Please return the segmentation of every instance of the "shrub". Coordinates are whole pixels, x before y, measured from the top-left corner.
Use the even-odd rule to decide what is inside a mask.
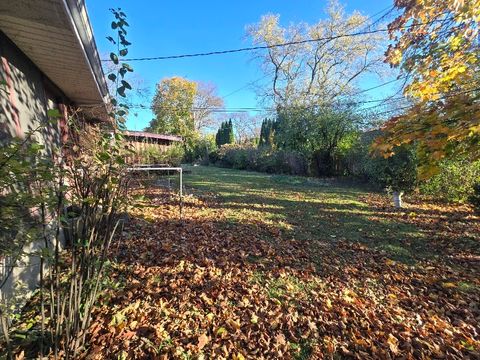
[[[353,142],[351,146],[342,153],[343,157],[343,165],[345,168],[345,174],[352,176],[364,181],[370,181],[370,170],[372,159],[369,153],[370,146],[372,142],[380,133],[379,131],[371,131],[360,134]]]
[[[263,172],[296,175],[307,175],[307,162],[305,158],[301,153],[293,151],[278,150],[269,152],[265,151],[260,151],[260,155],[258,159],[258,170]]]
[[[452,160],[445,160],[440,165],[440,173],[434,176],[420,185],[420,191],[424,194],[449,201],[465,203],[474,192],[474,185],[479,182],[480,176],[480,161],[472,162],[465,159],[454,159]]]
[[[212,135],[206,135],[195,140],[195,141],[191,149],[186,153],[185,158],[185,162],[198,162],[204,165],[208,165],[210,161],[209,158],[209,154],[217,149],[215,142],[215,137]]]
[[[229,167],[242,170],[252,170],[270,173],[276,173],[298,175],[307,175],[307,163],[303,155],[294,151],[288,151],[282,150],[278,151],[274,151],[264,148],[258,148],[252,144],[227,144],[222,146],[216,151],[210,153],[210,160],[220,166]]]
[[[405,146],[395,148],[395,155],[385,159],[383,158],[372,158],[367,167],[370,179],[374,181],[376,184],[393,191],[401,191],[410,192],[415,188],[417,181],[417,163],[415,153],[413,148]]]
[[[217,153],[218,154],[218,158],[217,162],[222,166],[229,167],[237,169],[245,170],[256,170],[257,166],[257,157],[258,153],[257,150],[254,146],[246,144],[225,144],[220,147]]]
[[[388,158],[376,157],[371,156],[370,151],[370,146],[372,142],[381,132],[376,130],[364,133],[356,139],[354,144],[349,151],[345,153],[344,162],[347,170],[346,173],[364,181],[379,189],[386,189],[394,191],[401,191],[408,192],[413,190],[417,183],[417,161],[414,147],[410,146],[396,147],[394,156]]]
[[[471,195],[468,198],[469,203],[472,205],[477,213],[480,213],[480,181],[473,186],[473,190]]]
[[[184,158],[185,151],[183,146],[179,144],[176,144],[162,151],[156,147],[150,146],[145,147],[142,151],[138,151],[135,155],[135,161],[139,163],[148,164],[167,164],[173,166],[179,166]]]
[[[160,153],[159,155],[159,159],[161,163],[165,163],[170,165],[173,166],[180,166],[184,157],[185,153],[185,149],[182,145],[178,144],[170,147],[165,151]]]

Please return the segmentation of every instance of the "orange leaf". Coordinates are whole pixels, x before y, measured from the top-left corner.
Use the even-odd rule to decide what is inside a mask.
[[[387,342],[392,353],[397,354],[399,350],[398,347],[398,339],[394,336],[391,334],[390,333]]]
[[[205,334],[203,334],[198,337],[198,342],[197,347],[200,351],[201,350],[207,345],[210,340],[208,336]]]

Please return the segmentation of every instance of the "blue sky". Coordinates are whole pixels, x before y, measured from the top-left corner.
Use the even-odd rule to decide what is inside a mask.
[[[120,0],[116,1],[94,0],[86,0],[87,7],[100,54],[108,54],[111,50],[111,45],[104,37],[111,34],[110,25],[112,18],[109,7],[121,7],[127,15],[130,26],[128,40],[132,43],[128,57],[143,57],[172,55],[238,48],[251,45],[245,37],[245,29],[246,25],[258,22],[261,16],[268,13],[280,14],[282,23],[286,25],[291,22],[302,22],[314,23],[324,16],[324,10],[327,4],[327,0],[247,0],[241,1],[141,0]],[[192,80],[212,82],[218,86],[219,95],[225,96],[262,77],[258,64],[251,60],[251,53],[238,53],[196,58],[156,61],[132,62],[135,72],[153,92],[156,83],[163,78],[178,75]],[[345,0],[340,2],[345,5],[347,12],[358,10],[367,16],[372,15],[392,5],[392,0]],[[224,99],[226,108],[251,107],[257,106],[257,100],[253,89],[247,87]],[[150,110],[137,110],[135,115],[130,115],[127,122],[127,128],[134,130],[142,130],[153,116]],[[376,99],[390,95],[394,90],[389,85],[368,93],[369,98]],[[369,88],[389,79],[368,79],[361,84],[361,88]],[[149,107],[149,102],[143,102]]]

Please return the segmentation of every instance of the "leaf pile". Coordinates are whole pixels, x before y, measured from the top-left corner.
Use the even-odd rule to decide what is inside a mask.
[[[88,335],[90,347],[84,357],[90,359],[282,359],[287,358],[308,359],[352,358],[363,359],[424,359],[437,358],[460,359],[480,357],[479,263],[473,258],[459,262],[424,260],[413,267],[390,259],[385,252],[345,239],[324,239],[298,240],[285,235],[273,224],[254,217],[233,223],[226,215],[224,205],[213,197],[188,197],[185,204],[183,225],[179,218],[177,203],[161,190],[153,189],[147,193],[148,205],[134,210],[120,240],[113,244],[111,258],[114,264],[111,276],[115,285],[104,293]],[[442,243],[463,227],[447,216],[433,225],[419,215],[415,221],[434,228],[441,226],[436,242],[449,260],[448,245]],[[413,215],[400,215],[385,208],[380,199],[371,198],[379,212],[387,212],[399,221],[412,221]]]

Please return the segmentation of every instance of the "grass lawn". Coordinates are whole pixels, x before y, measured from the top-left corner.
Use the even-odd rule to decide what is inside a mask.
[[[413,263],[417,257],[434,255],[424,247],[424,237],[417,227],[382,216],[375,207],[369,206],[362,200],[368,193],[359,186],[342,185],[335,181],[282,175],[270,175],[254,172],[239,171],[212,167],[187,167],[193,172],[185,177],[185,184],[191,188],[218,194],[228,219],[232,224],[247,222],[251,219],[260,219],[264,224],[276,227],[283,237],[304,240],[308,243],[318,241],[325,242],[346,241],[359,242],[367,246],[383,250],[393,259],[409,263]]]
[[[89,358],[202,359],[235,359],[448,358],[456,359],[480,357],[480,311],[479,307],[480,279],[479,219],[466,206],[449,206],[413,200],[402,211],[394,210],[384,196],[339,181],[265,174],[212,167],[189,167],[184,179],[186,190],[184,217],[180,220],[176,199],[161,189],[149,188],[143,206],[134,206],[121,238],[113,247],[111,277],[113,286],[104,293],[89,334]]]

